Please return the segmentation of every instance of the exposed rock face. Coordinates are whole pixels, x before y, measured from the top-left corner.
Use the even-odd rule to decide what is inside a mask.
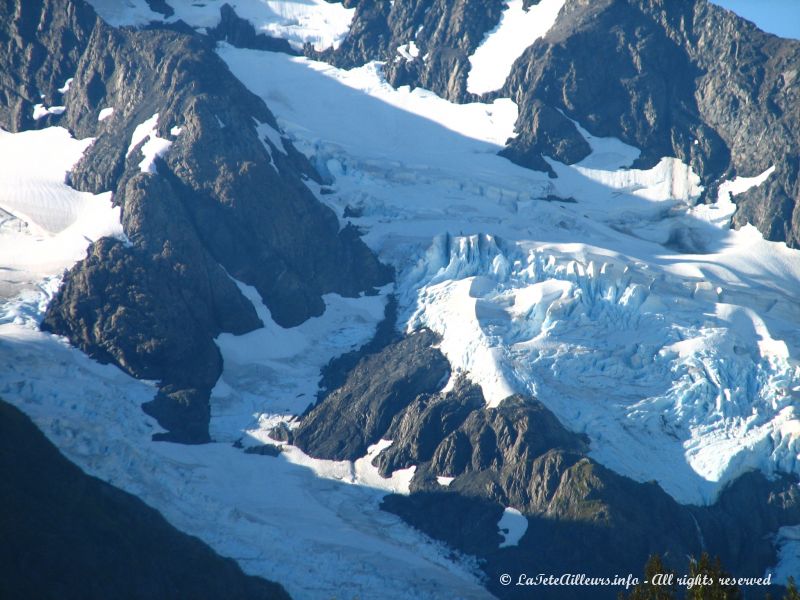
[[[345,383],[319,403],[304,417],[300,426],[294,433],[294,443],[312,456],[338,460],[354,460],[365,455],[368,447],[381,439],[389,428],[393,417],[419,395],[432,393],[441,387],[449,374],[449,364],[441,352],[431,347],[437,337],[426,329],[388,346],[383,351],[363,358],[349,374]]]
[[[389,3],[381,0],[355,0],[344,4],[357,9],[350,33],[337,50],[315,55],[341,67],[350,67],[361,65],[371,60],[386,60],[384,69],[387,79],[394,86],[407,85],[423,87],[453,101],[462,101],[471,96],[465,89],[470,65],[468,58],[480,44],[485,34],[499,23],[501,13],[505,5],[501,0],[435,0],[431,2],[408,0]],[[397,49],[406,46],[412,41],[419,50],[418,56],[410,60],[401,56]]]
[[[237,47],[279,52],[290,54],[298,54],[291,46],[287,40],[274,38],[261,33],[257,33],[253,24],[237,15],[234,8],[225,2],[220,8],[220,21],[216,27],[208,30],[209,37],[216,40],[223,40]]]
[[[0,101],[0,127],[13,132],[34,127],[38,123],[32,119],[33,105],[44,102],[47,106],[60,105],[63,95],[56,91],[63,86],[67,79],[74,75],[76,66],[94,28],[99,21],[91,7],[80,1],[67,4],[60,0],[27,0],[0,4]],[[44,124],[53,118],[46,117],[38,122]]]
[[[750,23],[705,0],[674,2],[667,0],[568,0],[552,30],[522,53],[503,89],[487,97],[506,96],[515,100],[520,108],[516,134],[502,154],[521,165],[553,174],[544,156],[571,164],[582,159],[591,151],[571,120],[577,121],[593,135],[616,137],[643,150],[638,167],[652,167],[662,156],[676,156],[690,164],[702,176],[709,200],[714,200],[719,180],[735,175],[754,176],[775,165],[777,170],[763,185],[737,198],[736,226],[752,223],[768,238],[800,247],[800,110],[800,42],[763,33]],[[384,71],[390,84],[424,87],[455,102],[475,100],[466,90],[470,56],[500,19],[503,3],[470,1],[421,3],[413,0],[381,1],[363,0],[348,3],[357,10],[349,36],[336,52],[309,53],[347,68],[373,60],[385,61]],[[410,60],[397,51],[413,41],[420,52]]]
[[[786,241],[796,247],[800,242],[796,206],[800,197],[797,156],[800,145],[800,81],[793,75],[800,70],[800,42],[767,35],[737,16],[703,0],[681,3],[660,0],[594,1],[568,0],[554,28],[520,57],[500,95],[508,95],[521,106],[517,127],[519,134],[504,153],[521,164],[541,168],[541,155],[572,163],[586,155],[587,149],[568,142],[565,153],[564,138],[575,138],[569,124],[563,121],[558,126],[570,132],[553,135],[555,121],[542,118],[541,103],[558,109],[597,136],[614,136],[643,150],[637,166],[650,167],[663,156],[677,156],[693,166],[708,187],[709,199],[714,199],[718,179],[736,174],[753,177],[775,164],[776,172],[761,186],[738,198],[737,226],[751,221],[769,239]]]
[[[123,227],[131,246],[107,239],[95,243],[86,259],[72,269],[49,309],[42,327],[68,337],[71,342],[99,360],[114,362],[135,376],[160,380],[163,390],[148,409],[181,441],[207,441],[208,395],[223,367],[213,340],[220,332],[244,333],[262,325],[230,275],[256,288],[278,324],[290,327],[324,311],[323,293],[336,292],[351,297],[390,280],[391,272],[378,262],[350,226],[341,230],[333,212],[318,202],[304,181],[319,178],[312,166],[279,132],[274,118],[266,106],[234,77],[213,50],[212,40],[171,30],[117,30],[104,25],[82,1],[42,2],[5,3],[0,13],[9,60],[1,62],[0,78],[8,83],[0,126],[10,130],[55,123],[68,127],[76,137],[97,137],[95,142],[69,176],[73,187],[91,192],[114,191],[114,202],[122,206]],[[173,144],[148,173],[141,172],[144,141],[130,148],[135,128],[158,113],[155,135]],[[68,107],[62,116],[49,116],[34,123],[29,118],[41,89],[48,103],[68,76],[75,79],[60,102]],[[108,106],[115,110],[109,118],[99,122],[98,113]],[[25,54],[18,50],[19,45],[31,44]],[[21,53],[27,57],[24,65],[16,64]]]
[[[365,454],[367,446],[383,438],[393,442],[372,461],[385,477],[398,469],[416,466],[410,496],[386,496],[382,506],[431,536],[481,559],[490,590],[501,598],[530,597],[530,588],[499,585],[501,573],[552,573],[575,572],[604,577],[617,573],[639,573],[649,554],[661,553],[673,568],[686,573],[688,556],[698,556],[704,550],[721,555],[727,568],[740,575],[762,574],[776,560],[769,534],[800,519],[800,490],[790,478],[770,482],[756,472],[745,476],[726,489],[715,506],[699,507],[680,505],[654,483],[639,483],[610,471],[588,457],[589,444],[585,436],[570,432],[536,399],[512,396],[495,408],[487,408],[481,389],[461,376],[447,393],[438,392],[449,369],[438,351],[430,347],[437,339],[425,330],[363,356],[338,389],[328,394],[304,417],[293,441],[315,457],[356,460]],[[517,508],[526,516],[529,527],[517,546],[500,548],[499,520],[505,507]],[[618,587],[539,588],[537,598],[615,598]],[[446,487],[439,483],[439,477],[453,478]]]
[[[614,573],[638,573],[649,554],[660,553],[679,572],[687,571],[687,556],[698,556],[704,550],[721,555],[727,567],[739,574],[761,574],[776,561],[768,534],[783,525],[795,523],[800,515],[800,493],[796,482],[787,478],[769,483],[761,474],[751,473],[730,486],[713,507],[680,506],[655,483],[638,483],[609,471],[586,456],[589,448],[585,439],[564,429],[550,412],[535,400],[512,397],[496,408],[477,408],[439,444],[430,460],[418,463],[410,496],[387,496],[383,506],[435,538],[483,559],[490,590],[504,598],[528,598],[531,590],[507,588],[497,583],[501,573],[552,573],[575,572],[604,577]],[[518,546],[501,548],[497,525],[504,507],[515,507],[527,517],[528,528]],[[617,588],[537,588],[537,597],[550,598],[616,598]],[[402,455],[404,446],[414,446],[415,435],[395,436],[393,445],[376,458],[378,464],[389,451]],[[439,485],[436,476],[456,477],[446,488]]]
[[[220,557],[198,539],[178,531],[157,512],[137,498],[88,475],[64,458],[30,420],[13,407],[0,401],[0,499],[3,509],[0,519],[0,533],[4,541],[0,549],[0,595],[4,598],[52,598],[84,600],[124,597],[161,599],[182,598],[226,598],[246,600],[285,600],[290,597],[279,585],[259,578],[245,575],[233,560]]]
[[[485,401],[479,388],[460,378],[451,392],[429,395],[424,395],[417,398],[405,409],[396,415],[384,438],[398,441],[381,453],[375,461],[384,476],[389,476],[393,471],[430,461],[440,444],[459,427],[472,412],[484,406]]]

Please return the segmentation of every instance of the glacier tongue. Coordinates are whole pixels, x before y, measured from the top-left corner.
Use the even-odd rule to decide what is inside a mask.
[[[416,294],[408,328],[428,327],[442,335],[441,349],[456,368],[481,385],[490,405],[495,406],[514,391],[528,392],[543,401],[571,429],[587,433],[592,441],[592,455],[599,461],[637,480],[657,479],[676,499],[703,503],[712,501],[722,485],[749,469],[760,468],[767,472],[797,470],[798,441],[792,425],[800,380],[800,369],[790,356],[786,342],[772,337],[767,322],[752,309],[724,302],[717,292],[624,260],[593,256],[588,248],[583,257],[531,243],[499,243],[489,235],[437,239],[425,257],[401,281],[401,288]],[[772,329],[790,326],[777,322]]]
[[[407,328],[429,327],[442,336],[441,348],[455,368],[479,383],[492,406],[516,391],[537,395],[569,428],[589,434],[595,459],[617,471],[641,481],[656,480],[681,503],[710,503],[726,483],[748,469],[798,472],[798,371],[800,310],[792,299],[800,292],[800,253],[766,241],[751,227],[729,229],[730,201],[722,195],[716,204],[694,206],[702,190],[698,176],[685,164],[667,156],[650,170],[626,169],[639,151],[614,139],[592,137],[581,128],[594,153],[574,166],[550,161],[558,179],[518,167],[496,156],[514,121],[504,103],[453,105],[425,91],[389,88],[376,65],[345,71],[304,59],[221,46],[219,52],[236,75],[271,104],[282,129],[332,180],[329,192],[317,197],[363,231],[366,242],[397,269],[399,308]],[[758,178],[735,181],[721,189],[734,194],[769,177],[768,171]],[[325,111],[318,110],[318,98],[325,98]]]

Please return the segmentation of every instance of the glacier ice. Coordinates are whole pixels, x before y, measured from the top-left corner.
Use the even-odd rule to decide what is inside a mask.
[[[331,175],[333,193],[318,196],[343,219],[360,227],[368,244],[397,269],[400,316],[408,329],[427,326],[442,335],[441,347],[456,372],[465,372],[481,386],[493,406],[515,391],[537,395],[569,428],[589,434],[593,456],[602,463],[639,481],[656,480],[681,503],[711,503],[725,484],[747,469],[758,468],[767,473],[798,470],[797,406],[800,311],[792,299],[800,290],[800,264],[797,251],[763,239],[752,226],[731,231],[726,197],[711,205],[696,205],[702,191],[698,175],[676,158],[666,157],[649,170],[627,168],[640,152],[614,139],[594,137],[578,125],[594,152],[575,166],[550,161],[558,179],[513,165],[495,154],[513,131],[513,112],[500,102],[452,105],[426,91],[390,88],[383,80],[379,64],[346,71],[304,59],[221,46],[219,52],[237,76],[263,98],[282,98],[272,107],[285,135]],[[735,180],[721,189],[734,194],[769,177],[769,171],[756,178]],[[544,202],[553,198],[573,198],[575,202]],[[326,111],[318,111],[318,98],[325,98]]]
[[[513,133],[518,108],[509,98],[455,106],[425,90],[389,87],[377,62],[347,71],[299,57],[220,46],[217,50],[236,75],[274,110],[281,131],[265,126],[259,131],[278,152],[286,137],[326,172],[328,194],[308,185],[342,220],[360,227],[368,244],[398,271],[397,286],[376,296],[350,299],[326,295],[326,314],[292,329],[279,329],[251,289],[243,286],[266,326],[243,336],[219,336],[226,368],[212,394],[212,434],[221,442],[197,448],[149,441],[158,426],[138,409],[154,393],[153,383],[132,380],[113,367],[99,365],[35,327],[63,268],[78,259],[95,235],[123,235],[109,196],[80,195],[63,184],[64,174],[87,147],[57,128],[0,138],[1,162],[25,168],[5,170],[0,193],[0,244],[5,262],[28,269],[22,294],[3,302],[0,317],[0,355],[10,367],[0,377],[0,394],[24,409],[67,456],[88,472],[142,497],[176,525],[238,561],[247,572],[279,580],[300,597],[335,593],[345,569],[354,589],[366,596],[392,588],[401,597],[435,597],[442,585],[461,598],[486,597],[466,563],[448,561],[441,549],[377,507],[386,490],[407,491],[412,469],[382,481],[368,462],[390,442],[384,439],[356,463],[313,460],[288,446],[278,459],[246,455],[229,444],[242,437],[247,444],[263,443],[271,426],[301,412],[317,392],[320,368],[331,358],[367,341],[381,317],[387,293],[396,293],[404,327],[428,326],[442,335],[441,346],[457,373],[468,373],[494,406],[514,391],[535,394],[570,428],[587,433],[596,460],[638,480],[656,480],[680,502],[712,502],[724,484],[747,469],[797,472],[800,432],[797,403],[800,344],[800,254],[784,245],[765,241],[753,226],[731,231],[732,195],[764,182],[773,171],[725,183],[715,204],[697,205],[700,178],[676,158],[665,157],[651,169],[629,169],[639,150],[613,139],[593,137],[578,125],[594,152],[575,166],[550,161],[558,179],[513,165],[496,154]],[[319,47],[335,46],[345,35],[353,14],[339,3],[234,2],[236,10],[263,31]],[[139,0],[120,2],[92,1],[113,22],[138,25],[163,18]],[[54,170],[36,171],[15,144],[52,135],[63,153],[46,161]],[[219,22],[217,6],[175,1],[176,15],[200,31]],[[156,139],[156,114],[133,137],[145,142],[143,170],[170,144]],[[783,573],[797,557],[796,531],[784,528],[777,537]],[[41,254],[29,266],[13,249],[31,239]],[[95,401],[79,402],[59,382],[67,378]]]

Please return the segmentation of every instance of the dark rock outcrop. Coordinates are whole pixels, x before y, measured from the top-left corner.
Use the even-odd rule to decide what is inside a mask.
[[[441,442],[459,428],[470,414],[477,409],[482,408],[485,404],[480,388],[460,377],[453,389],[446,393],[419,396],[407,407],[395,416],[384,437],[393,441],[393,445],[382,452],[374,461],[384,476],[389,476],[393,471],[430,461]]]
[[[78,62],[94,29],[99,21],[92,8],[81,0],[66,4],[61,0],[28,0],[0,2],[0,122],[0,127],[13,132],[49,124],[55,117],[46,117],[38,121],[33,120],[33,105],[43,103],[48,106],[62,105],[63,95],[58,92],[69,78],[74,76]]]
[[[500,573],[554,573],[575,572],[603,578],[616,573],[638,573],[649,554],[660,553],[677,572],[688,572],[687,558],[705,551],[722,556],[725,566],[741,576],[759,576],[777,560],[769,534],[800,519],[800,492],[796,481],[788,477],[771,482],[759,473],[747,474],[725,489],[716,504],[708,507],[681,506],[654,483],[638,483],[614,473],[587,457],[588,445],[583,437],[566,431],[549,411],[533,399],[510,398],[496,408],[476,408],[457,429],[444,438],[429,461],[418,463],[409,496],[386,496],[383,507],[435,538],[481,559],[491,591],[504,598],[529,598],[530,589],[503,586],[498,583]],[[502,548],[496,524],[507,505],[519,509],[527,518],[528,528],[517,546]],[[619,589],[613,587],[537,588],[537,598],[615,598]],[[397,452],[415,436],[395,436],[393,445],[375,459],[378,464],[389,450]],[[446,488],[437,483],[437,475],[455,478]],[[752,589],[747,597],[763,597],[765,589]],[[613,548],[613,552],[597,551],[603,548]]]
[[[342,386],[332,392],[310,410],[294,433],[293,442],[311,456],[337,460],[354,460],[365,455],[368,447],[383,438],[395,415],[420,395],[433,393],[443,385],[449,373],[449,364],[444,356],[432,346],[437,337],[429,331],[423,330],[388,346],[380,352],[364,357],[350,373]]]
[[[66,275],[63,286],[49,307],[42,327],[64,336],[98,360],[114,362],[135,376],[157,379],[163,387],[148,409],[170,432],[169,439],[200,442],[207,440],[208,396],[223,366],[212,339],[222,332],[240,334],[261,326],[254,309],[228,275],[255,287],[278,324],[291,327],[324,312],[323,294],[334,292],[352,297],[391,280],[391,272],[378,262],[351,226],[340,230],[336,215],[316,199],[304,181],[320,178],[308,160],[283,138],[269,109],[231,74],[207,37],[168,29],[113,29],[102,22],[82,0],[7,2],[0,9],[0,40],[7,38],[0,75],[6,100],[0,113],[0,126],[12,130],[56,123],[68,127],[75,136],[97,138],[69,176],[70,183],[78,189],[97,193],[112,189],[130,245],[103,239]],[[141,172],[143,142],[130,149],[134,128],[157,114],[156,135],[173,144],[148,173]],[[49,103],[68,76],[74,81],[59,102],[67,106],[64,115],[29,120],[40,89]],[[242,26],[231,11],[222,10],[229,26]],[[100,109],[113,107],[112,116],[99,122]]]
[[[503,153],[520,164],[543,170],[542,155],[571,163],[585,156],[587,149],[565,139],[576,139],[567,122],[543,118],[542,105],[559,110],[597,136],[614,136],[643,150],[635,166],[650,167],[663,156],[677,156],[692,166],[702,177],[709,199],[714,199],[719,180],[734,175],[755,176],[775,164],[776,172],[761,186],[737,198],[736,224],[754,223],[768,239],[783,240],[793,246],[800,245],[798,163],[800,144],[800,81],[795,75],[800,69],[800,41],[783,39],[760,31],[753,24],[705,0],[674,2],[662,0],[601,0],[594,2],[568,0],[553,29],[520,57],[500,95],[512,97],[520,106],[516,137]]]
[[[704,550],[722,556],[727,569],[742,576],[760,576],[777,558],[769,536],[781,526],[796,523],[800,515],[800,489],[791,477],[770,481],[755,472],[744,476],[725,489],[716,504],[706,507],[680,505],[655,483],[639,483],[615,473],[590,459],[587,437],[566,430],[549,410],[533,398],[511,396],[496,407],[487,407],[480,388],[461,376],[447,393],[436,392],[447,372],[446,363],[439,367],[434,335],[423,331],[363,356],[340,386],[322,399],[302,420],[293,441],[315,457],[352,460],[364,456],[367,446],[383,438],[393,442],[372,461],[385,477],[398,469],[416,466],[410,495],[389,495],[381,505],[432,537],[480,559],[490,591],[504,598],[529,598],[530,588],[498,584],[500,573],[583,573],[596,578],[638,572],[650,554],[660,553],[674,570],[688,572],[688,556],[699,556]],[[514,507],[525,515],[529,527],[517,546],[503,547],[497,524],[505,507]],[[537,597],[558,599],[615,598],[619,588],[611,586],[559,588],[536,588]],[[752,589],[748,597],[761,597],[766,590]],[[439,482],[441,477],[451,478],[446,487]]]
[[[120,597],[161,599],[188,598],[225,598],[247,600],[288,600],[289,596],[280,585],[256,577],[245,575],[233,560],[221,557],[198,539],[178,531],[157,512],[135,497],[88,475],[64,458],[28,418],[15,408],[0,400],[0,503],[3,507],[0,517],[0,597],[75,600],[107,599]]]
[[[511,97],[520,107],[515,136],[501,154],[521,165],[553,174],[544,156],[571,164],[587,156],[590,149],[571,121],[575,120],[595,136],[613,136],[643,150],[635,166],[652,167],[662,156],[676,156],[691,165],[702,177],[707,199],[714,200],[720,180],[736,175],[753,176],[775,164],[776,170],[764,184],[737,197],[736,226],[752,223],[769,239],[785,241],[792,247],[800,247],[800,95],[800,41],[784,39],[760,31],[752,23],[706,0],[675,2],[668,0],[568,0],[553,28],[518,58],[504,87],[486,98]],[[392,4],[376,0],[354,0],[347,5],[357,8],[349,36],[336,51],[307,53],[347,68],[373,60],[385,61],[384,72],[390,84],[420,86],[459,103],[477,99],[465,89],[470,66],[468,59],[488,32],[498,24],[503,6],[501,2],[396,0]],[[397,52],[413,40],[420,55],[410,60]]]
[[[263,33],[256,32],[255,28],[251,22],[239,17],[232,6],[226,3],[220,7],[220,21],[215,27],[208,30],[206,35],[215,40],[224,41],[236,47],[278,52],[283,52],[289,54],[298,54],[285,39],[274,38]]]
[[[345,68],[361,65],[371,60],[385,60],[384,73],[393,86],[409,85],[413,87],[423,87],[453,101],[463,101],[471,97],[465,89],[470,66],[468,58],[480,44],[485,34],[498,24],[505,4],[500,0],[435,0],[431,2],[415,0],[400,0],[391,3],[380,0],[357,0],[344,3],[357,11],[349,34],[338,49],[319,53],[307,49],[306,53]],[[420,52],[414,60],[407,60],[398,53],[398,48],[407,46],[412,40]]]

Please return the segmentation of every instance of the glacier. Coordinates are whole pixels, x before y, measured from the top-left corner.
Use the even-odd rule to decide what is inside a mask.
[[[629,169],[640,152],[616,139],[595,137],[577,124],[594,152],[575,166],[548,159],[558,178],[521,168],[496,155],[513,133],[518,109],[509,98],[455,105],[423,89],[393,88],[384,81],[379,62],[346,71],[309,59],[219,45],[218,52],[238,78],[269,104],[282,131],[260,127],[265,144],[281,152],[284,136],[310,158],[327,183],[305,183],[341,220],[359,226],[368,245],[398,272],[397,282],[376,296],[349,299],[328,294],[325,314],[294,329],[278,328],[252,288],[239,284],[266,326],[243,336],[222,335],[217,339],[226,367],[211,396],[213,444],[196,447],[149,441],[159,427],[139,409],[154,393],[154,383],[134,380],[114,367],[98,365],[59,338],[39,332],[37,325],[64,269],[83,256],[88,242],[102,235],[125,238],[109,194],[83,195],[64,184],[64,176],[92,140],[72,140],[63,128],[0,135],[0,178],[0,247],[7,273],[0,295],[0,355],[10,367],[0,376],[0,396],[22,408],[63,452],[84,470],[141,497],[175,525],[238,561],[246,572],[278,580],[299,598],[336,594],[344,571],[362,596],[436,598],[444,588],[454,597],[488,598],[469,559],[450,560],[449,552],[377,507],[386,491],[406,492],[413,467],[383,481],[369,462],[392,442],[384,439],[357,462],[317,461],[286,445],[278,458],[247,455],[231,445],[267,443],[269,430],[280,421],[292,425],[318,391],[321,369],[328,360],[370,339],[390,293],[398,298],[401,325],[408,331],[424,326],[436,330],[455,377],[463,372],[481,386],[491,406],[515,391],[535,395],[570,429],[588,434],[594,459],[638,481],[655,480],[680,503],[712,503],[726,483],[748,470],[800,472],[799,368],[800,344],[800,252],[764,239],[753,226],[730,229],[735,195],[770,178],[772,169],[726,182],[714,202],[698,204],[702,190],[698,176],[676,157],[665,157],[650,169]],[[235,2],[235,8],[261,31],[320,49],[340,44],[354,14],[339,3],[307,2]],[[92,1],[102,16],[115,25],[141,25],[164,18],[142,0]],[[216,4],[174,3],[177,15],[199,31],[218,24]],[[776,575],[785,577],[798,560],[797,528],[783,528],[775,539],[781,553]],[[500,527],[516,535],[513,507],[508,507]],[[66,380],[93,402],[81,402],[62,384]],[[139,133],[155,141],[152,122]],[[507,51],[501,59],[509,68],[517,56]],[[145,154],[167,151],[164,143]]]
[[[442,335],[441,347],[456,373],[463,372],[481,386],[491,406],[515,392],[534,394],[570,428],[588,434],[594,459],[639,481],[655,480],[680,503],[711,504],[725,484],[749,470],[798,472],[798,325],[800,312],[792,299],[800,290],[800,254],[782,244],[765,241],[752,226],[730,230],[731,196],[766,180],[771,171],[723,184],[716,203],[697,204],[703,190],[698,176],[677,158],[665,157],[650,169],[627,169],[640,152],[616,139],[594,137],[580,128],[594,152],[574,166],[548,159],[558,179],[519,167],[495,155],[505,139],[514,135],[515,108],[506,99],[455,106],[423,90],[394,89],[383,80],[379,63],[347,71],[302,58],[221,46],[218,51],[241,80],[270,103],[286,136],[323,168],[334,192],[317,196],[342,218],[360,227],[368,244],[396,269],[401,320],[409,331],[425,326]]]
[[[370,449],[363,459],[353,462],[316,460],[289,446],[276,458],[247,454],[241,448],[270,442],[265,434],[269,411],[277,423],[301,412],[316,396],[321,368],[332,358],[369,341],[383,315],[388,287],[381,295],[356,298],[327,294],[325,314],[289,331],[276,325],[253,287],[238,284],[255,305],[266,327],[242,336],[223,334],[217,339],[227,368],[213,391],[211,432],[217,442],[196,447],[151,441],[161,427],[140,409],[158,390],[155,382],[136,380],[112,365],[101,365],[68,344],[67,340],[38,330],[48,304],[60,285],[62,271],[84,257],[88,244],[104,235],[126,240],[120,221],[120,209],[111,204],[111,192],[95,195],[75,191],[64,183],[66,175],[93,141],[75,139],[61,127],[18,133],[0,132],[0,215],[4,216],[0,228],[3,274],[0,301],[0,397],[23,410],[67,458],[86,472],[141,498],[178,528],[203,540],[220,554],[236,559],[245,572],[281,582],[294,597],[331,597],[340,591],[343,571],[353,592],[369,598],[380,589],[386,598],[440,598],[443,588],[466,600],[492,597],[481,586],[477,566],[471,558],[458,556],[378,507],[387,492],[406,493],[415,469],[405,469],[384,480],[370,461],[391,442],[385,441]],[[152,134],[158,115],[146,121],[132,141],[132,148]],[[317,558],[312,565],[306,560],[310,552]],[[226,378],[237,383],[235,388],[226,385]]]

